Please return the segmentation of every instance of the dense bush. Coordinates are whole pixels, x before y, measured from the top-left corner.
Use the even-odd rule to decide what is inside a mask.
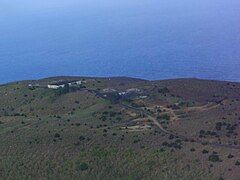
[[[85,137],[84,136],[80,136],[79,139],[81,141],[85,140]]]
[[[158,89],[158,93],[165,94],[170,92],[168,88],[165,87],[165,88]]]
[[[208,159],[209,159],[209,161],[215,162],[219,162],[220,160],[219,156],[217,154],[214,154],[210,155]]]
[[[60,136],[60,134],[56,133],[55,133],[54,137],[57,138],[61,137]]]
[[[77,166],[77,170],[79,170],[84,171],[88,169],[88,164],[84,162],[83,163],[77,162],[76,165]]]
[[[81,88],[78,87],[70,86],[67,84],[65,84],[63,88],[60,88],[55,90],[55,94],[58,96],[66,94],[71,92],[75,92],[79,90]]]
[[[238,160],[235,164],[235,165],[240,166],[240,161]]]

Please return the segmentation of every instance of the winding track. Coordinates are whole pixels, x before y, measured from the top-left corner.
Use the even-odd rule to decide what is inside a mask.
[[[123,103],[119,101],[118,104],[125,108],[130,109],[135,112],[137,112],[145,115],[152,121],[155,126],[157,126],[160,131],[166,134],[175,136],[184,141],[188,141],[194,143],[205,145],[209,145],[217,147],[221,147],[233,149],[240,149],[240,145],[238,146],[233,145],[229,144],[220,144],[216,142],[202,141],[204,140],[195,139],[187,137],[188,136],[179,135],[173,132],[167,130],[160,124],[156,118],[152,117],[153,116],[149,113],[141,109],[137,108],[124,104]],[[89,90],[96,94],[96,96],[98,96],[104,99],[106,99],[106,97],[98,91],[96,90]]]
[[[160,129],[160,131],[166,134],[172,135],[181,139],[182,140],[186,141],[186,140],[190,142],[205,145],[209,145],[218,147],[222,147],[234,149],[240,149],[240,146],[237,146],[229,144],[220,144],[216,142],[210,142],[197,139],[190,138],[186,136],[180,135],[177,134],[169,131],[164,128],[163,127],[158,121],[156,118],[152,117],[150,113],[144,111],[144,110],[137,108],[124,104],[120,103],[120,105],[124,107],[132,110],[136,112],[139,112],[146,115],[154,124],[156,126]]]

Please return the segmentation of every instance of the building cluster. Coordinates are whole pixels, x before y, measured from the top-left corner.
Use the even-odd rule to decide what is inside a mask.
[[[127,89],[126,91],[119,92],[117,90],[112,88],[107,88],[102,90],[104,91],[102,92],[107,93],[111,93],[118,92],[118,93],[120,96],[121,96],[132,93],[137,93],[141,92],[141,90],[136,88]]]
[[[63,88],[67,85],[71,86],[74,85],[82,85],[82,84],[87,82],[79,80],[77,81],[62,81],[55,83],[49,84],[47,87],[50,89],[56,89]]]
[[[123,96],[127,94],[133,93],[137,93],[141,92],[141,90],[137,88],[130,88],[132,89],[128,89],[125,91],[117,93],[121,96]]]

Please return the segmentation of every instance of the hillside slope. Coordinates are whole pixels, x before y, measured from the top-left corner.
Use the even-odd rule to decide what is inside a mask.
[[[157,81],[150,81],[125,77],[111,78],[65,77],[53,77],[39,80],[15,82],[0,86],[0,174],[2,179],[217,179],[239,180],[240,165],[240,83],[201,80],[195,79],[184,79]],[[64,83],[65,88],[51,89],[47,85]],[[77,85],[77,81],[82,83]]]

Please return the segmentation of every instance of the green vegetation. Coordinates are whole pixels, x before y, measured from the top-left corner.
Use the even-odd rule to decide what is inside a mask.
[[[227,84],[223,82],[205,81],[189,79],[183,80],[155,81],[149,81],[127,78],[113,78],[109,79],[101,78],[56,77],[33,81],[18,82],[0,86],[0,179],[165,179],[169,180],[182,179],[217,179],[221,178],[234,180],[238,173],[235,169],[239,167],[240,130],[239,125],[240,115],[239,110],[240,104],[239,83]],[[79,85],[75,84],[71,85],[65,84],[64,88],[50,89],[46,86],[54,82],[80,80],[86,83]],[[112,89],[112,92],[105,92],[104,89]],[[29,84],[37,84],[37,86],[29,86]]]
[[[213,154],[209,156],[209,161],[215,162],[219,162],[220,160],[219,156],[217,154]]]

